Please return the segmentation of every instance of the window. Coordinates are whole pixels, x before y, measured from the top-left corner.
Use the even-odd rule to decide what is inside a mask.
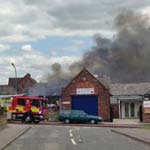
[[[125,117],[127,117],[128,119],[129,115],[129,103],[125,103]]]
[[[40,107],[40,101],[39,100],[33,99],[31,103],[32,106]]]
[[[18,99],[18,105],[25,106],[26,105],[25,100],[26,99]]]
[[[134,103],[131,103],[131,117],[135,117],[135,107]]]

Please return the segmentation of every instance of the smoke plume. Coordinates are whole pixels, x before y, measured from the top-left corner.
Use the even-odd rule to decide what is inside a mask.
[[[61,64],[53,64],[52,67],[53,73],[47,76],[48,86],[54,89],[57,87],[57,89],[60,89],[84,67],[85,67],[91,72],[100,76],[104,74],[111,77],[112,82],[131,83],[136,83],[141,82],[150,81],[150,33],[149,16],[144,16],[140,14],[128,11],[125,11],[117,16],[114,22],[114,27],[117,31],[113,38],[114,39],[109,39],[105,38],[98,34],[93,37],[95,41],[96,45],[90,50],[84,54],[82,62],[77,62],[70,65],[68,73],[61,69]]]
[[[96,43],[96,47],[94,47],[92,51],[86,53],[84,56],[83,62],[89,69],[98,74],[105,74],[111,77],[112,81],[115,82],[120,82],[124,83],[126,82],[131,83],[135,82],[135,83],[139,82],[150,81],[150,62],[149,64],[150,56],[150,34],[149,21],[148,16],[143,16],[140,14],[136,14],[132,12],[128,11],[117,16],[116,20],[115,21],[115,28],[117,29],[117,33],[113,39],[112,40],[104,38],[99,35],[94,36]]]

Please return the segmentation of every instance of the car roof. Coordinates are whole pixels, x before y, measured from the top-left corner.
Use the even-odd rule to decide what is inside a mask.
[[[60,113],[66,113],[79,112],[85,112],[82,110],[60,110]]]

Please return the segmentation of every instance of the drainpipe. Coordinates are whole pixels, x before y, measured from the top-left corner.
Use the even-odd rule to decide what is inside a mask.
[[[119,108],[119,119],[121,119],[121,117],[120,106],[121,102],[120,104],[120,100],[118,100]]]

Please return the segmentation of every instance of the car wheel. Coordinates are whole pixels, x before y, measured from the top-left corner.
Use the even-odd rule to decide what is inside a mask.
[[[65,123],[68,123],[66,124],[70,123],[70,120],[69,119],[65,119]]]
[[[33,124],[37,124],[41,121],[37,120],[32,121],[35,123]]]
[[[92,123],[90,124],[95,124],[96,122],[96,121],[92,119],[90,122]]]
[[[17,115],[15,114],[12,115],[12,120],[16,121],[17,119]]]
[[[33,121],[32,117],[30,116],[26,116],[25,119],[25,123],[32,123]]]

